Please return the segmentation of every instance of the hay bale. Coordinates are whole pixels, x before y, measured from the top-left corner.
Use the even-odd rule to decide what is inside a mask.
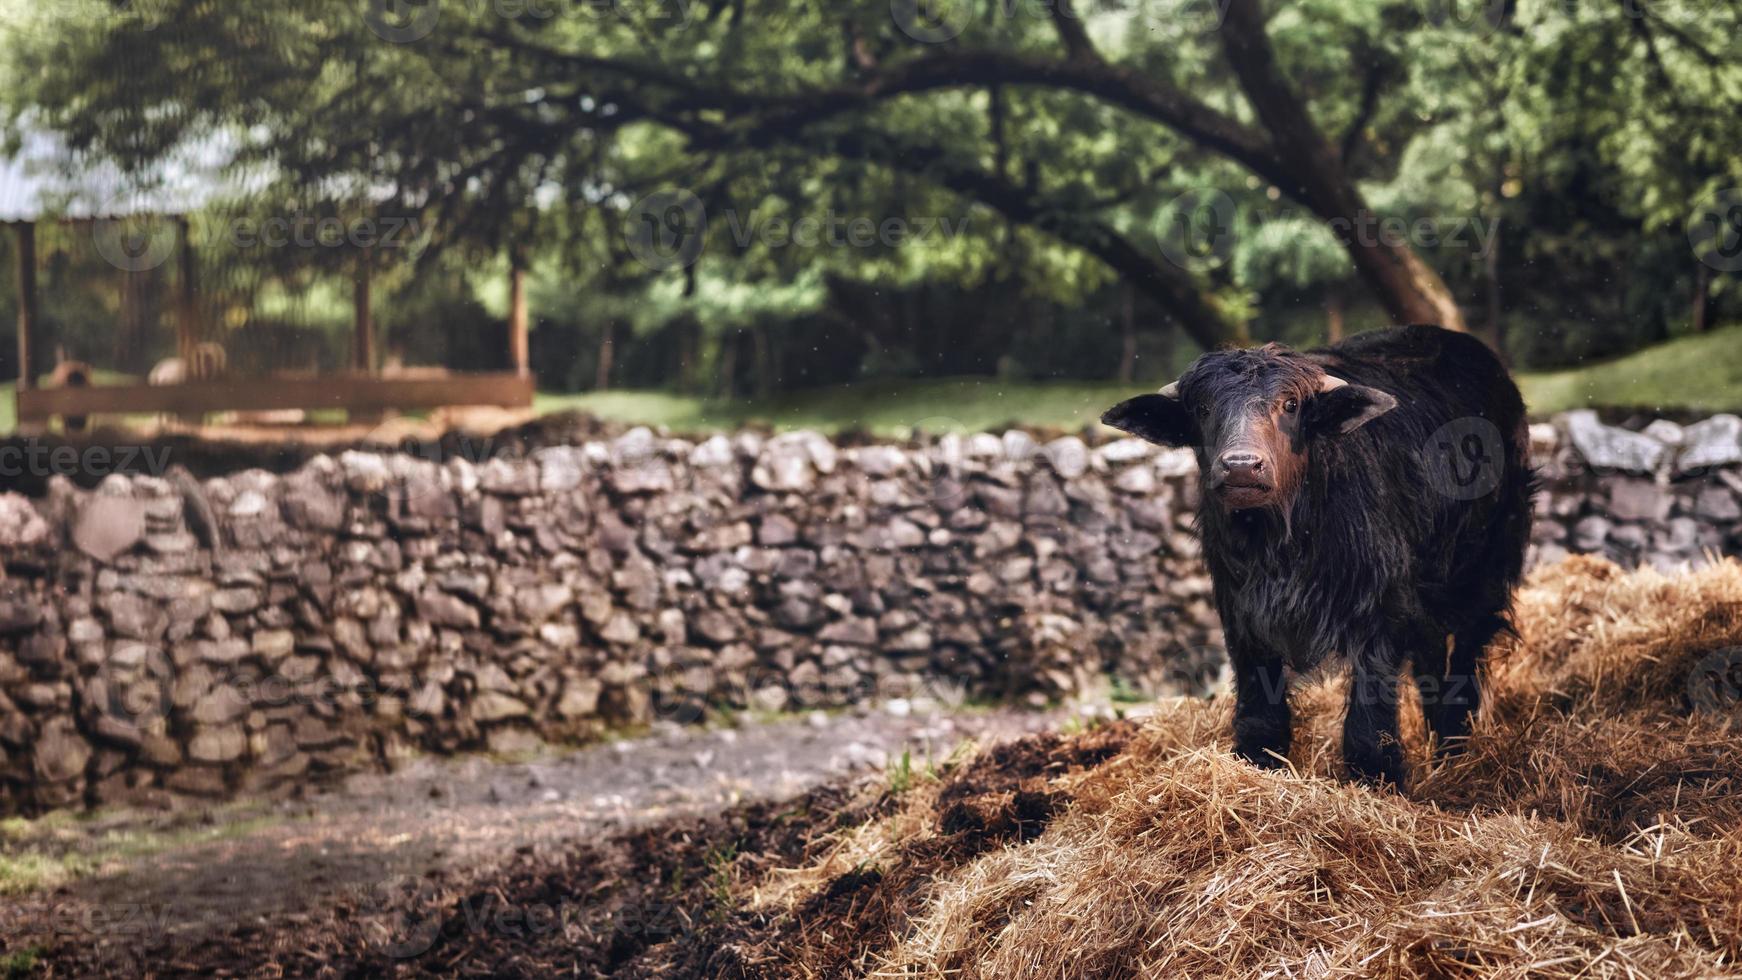
[[[1300,728],[1289,774],[1259,771],[1227,752],[1227,700],[1183,702],[1158,714],[1110,760],[1059,773],[1037,789],[1070,801],[1040,834],[962,859],[949,849],[941,809],[951,792],[949,778],[881,820],[844,830],[810,867],[780,871],[771,901],[804,918],[804,927],[773,938],[749,958],[776,972],[967,978],[1153,976],[1226,977],[1420,976],[1736,976],[1742,943],[1742,751],[1724,702],[1701,703],[1695,679],[1713,657],[1742,646],[1742,566],[1732,560],[1674,579],[1647,569],[1628,574],[1600,559],[1578,558],[1536,572],[1519,598],[1519,639],[1496,653],[1486,709],[1463,756],[1436,764],[1427,756],[1418,712],[1404,730],[1419,777],[1407,794],[1372,791],[1337,779],[1341,691],[1334,679],[1307,685],[1296,697]],[[854,868],[855,908],[894,904],[869,923],[831,912],[824,897]],[[902,894],[877,893],[889,881],[902,881]]]

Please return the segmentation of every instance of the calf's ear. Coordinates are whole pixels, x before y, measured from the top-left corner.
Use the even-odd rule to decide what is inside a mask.
[[[1166,446],[1187,445],[1193,441],[1193,430],[1189,414],[1178,396],[1177,383],[1167,386],[1157,393],[1138,396],[1122,402],[1108,410],[1101,417],[1102,423],[1155,443]]]
[[[1327,375],[1320,391],[1307,401],[1305,422],[1309,434],[1320,435],[1345,434],[1354,431],[1374,419],[1397,407],[1397,399],[1388,393],[1371,387],[1351,384]]]

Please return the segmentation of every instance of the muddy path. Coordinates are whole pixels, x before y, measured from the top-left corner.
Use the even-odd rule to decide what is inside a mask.
[[[649,734],[521,760],[418,758],[392,773],[360,775],[306,798],[158,812],[121,811],[61,822],[37,840],[8,842],[52,855],[99,855],[98,864],[65,885],[8,898],[0,914],[0,954],[82,950],[81,961],[150,971],[149,952],[196,943],[205,935],[320,920],[333,908],[402,884],[465,875],[515,859],[534,858],[674,818],[707,816],[745,802],[787,800],[846,774],[880,772],[907,753],[913,767],[944,760],[966,740],[986,744],[1058,726],[1067,713],[1013,710],[915,712],[895,707],[702,729],[670,727]]]

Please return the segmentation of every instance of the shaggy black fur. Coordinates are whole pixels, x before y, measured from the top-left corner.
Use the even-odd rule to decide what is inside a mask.
[[[1465,736],[1480,699],[1478,669],[1488,644],[1507,625],[1513,590],[1521,577],[1534,493],[1523,399],[1501,363],[1485,345],[1465,334],[1415,324],[1364,334],[1329,348],[1300,352],[1277,346],[1206,353],[1169,390],[1128,400],[1108,411],[1102,421],[1160,444],[1196,446],[1204,488],[1198,523],[1235,674],[1235,750],[1258,765],[1279,766],[1292,741],[1284,666],[1302,671],[1339,652],[1353,668],[1342,751],[1352,776],[1403,785],[1397,736],[1397,676],[1405,660],[1411,661],[1425,712],[1443,751]]]

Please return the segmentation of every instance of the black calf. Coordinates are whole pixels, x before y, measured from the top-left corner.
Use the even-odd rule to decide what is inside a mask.
[[[1534,491],[1523,401],[1500,361],[1479,340],[1435,327],[1415,325],[1364,334],[1328,348],[1299,352],[1278,345],[1208,353],[1160,393],[1129,399],[1105,413],[1105,423],[1161,444],[1195,446],[1204,490],[1198,523],[1235,674],[1235,750],[1258,765],[1277,766],[1291,743],[1284,666],[1305,671],[1337,652],[1349,659],[1352,672],[1343,753],[1352,776],[1402,785],[1403,771],[1397,736],[1397,675],[1410,661],[1428,721],[1443,750],[1462,740],[1480,703],[1479,668],[1489,642],[1506,627],[1513,589],[1521,577]]]

